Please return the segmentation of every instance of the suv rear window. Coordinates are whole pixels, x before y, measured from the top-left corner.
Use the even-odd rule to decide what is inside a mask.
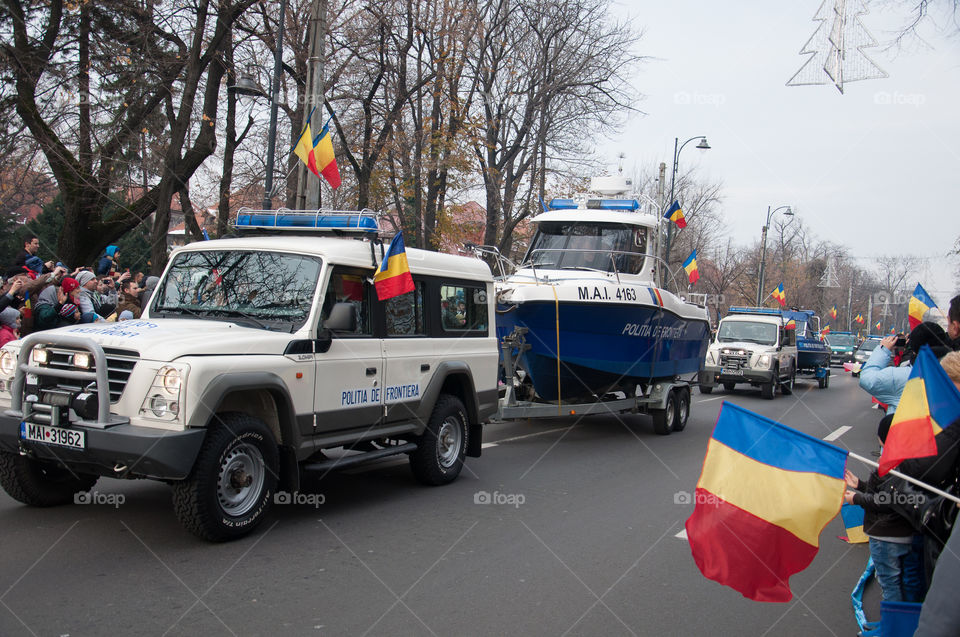
[[[480,286],[454,285],[441,285],[440,289],[441,303],[441,325],[444,332],[455,332],[486,331],[488,327],[488,310],[486,289]]]

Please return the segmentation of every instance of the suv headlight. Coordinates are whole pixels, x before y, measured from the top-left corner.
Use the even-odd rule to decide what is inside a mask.
[[[771,361],[771,356],[768,354],[762,354],[758,359],[758,367],[763,368],[769,368]]]
[[[12,379],[15,373],[17,356],[15,353],[8,349],[0,350],[0,376],[2,376],[4,380],[8,380]]]
[[[183,364],[167,364],[159,369],[144,399],[139,412],[140,417],[168,422],[176,422],[179,418],[184,397],[184,382],[190,366]]]

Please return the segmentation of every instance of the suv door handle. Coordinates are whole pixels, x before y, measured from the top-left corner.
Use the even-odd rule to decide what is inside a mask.
[[[430,364],[421,364],[420,369],[421,372],[426,372],[430,370]]]
[[[375,375],[377,372],[377,368],[373,367],[367,367],[365,371],[366,375],[369,376]]]

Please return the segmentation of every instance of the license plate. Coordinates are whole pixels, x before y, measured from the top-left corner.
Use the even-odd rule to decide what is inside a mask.
[[[724,375],[735,375],[742,376],[744,372],[743,371],[742,369],[726,369],[722,371],[723,376]]]
[[[27,441],[38,442],[46,444],[81,450],[85,448],[85,433],[81,431],[32,423],[22,422],[20,429],[20,438]]]

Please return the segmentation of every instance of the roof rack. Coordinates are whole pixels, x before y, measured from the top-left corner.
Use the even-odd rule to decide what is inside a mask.
[[[322,209],[306,211],[291,210],[286,208],[275,210],[253,210],[245,207],[240,208],[233,226],[238,231],[251,231],[309,232],[345,234],[344,233],[375,236],[379,234],[378,213],[368,209],[360,211],[345,211]]]

